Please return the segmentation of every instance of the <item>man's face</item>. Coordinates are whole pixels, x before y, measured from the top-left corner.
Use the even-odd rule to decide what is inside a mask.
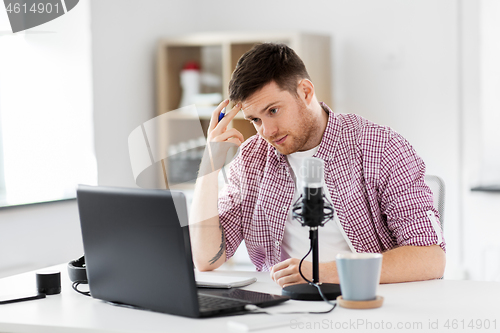
[[[296,152],[314,148],[315,145],[311,146],[310,140],[314,131],[320,130],[314,120],[312,110],[308,109],[302,99],[293,95],[287,91],[281,90],[275,82],[271,82],[255,93],[242,103],[242,110],[245,118],[253,123],[258,133],[281,153],[287,155]]]

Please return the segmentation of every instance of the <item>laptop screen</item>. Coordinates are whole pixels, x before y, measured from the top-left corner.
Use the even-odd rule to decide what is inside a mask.
[[[182,192],[162,190],[152,190],[125,188],[101,187],[80,185],[77,190],[77,196],[90,292],[93,297],[107,301],[127,304],[156,311],[194,317],[199,315],[196,285],[194,275],[187,219],[186,201]]]

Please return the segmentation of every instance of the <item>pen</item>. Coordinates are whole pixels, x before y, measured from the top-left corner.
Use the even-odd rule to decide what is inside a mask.
[[[218,120],[219,123],[224,117],[225,115],[225,112],[226,108],[223,108],[219,115]]]

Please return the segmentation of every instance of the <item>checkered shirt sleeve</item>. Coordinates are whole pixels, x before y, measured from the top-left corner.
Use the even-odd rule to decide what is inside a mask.
[[[398,246],[427,246],[437,244],[445,251],[445,243],[439,223],[439,214],[433,203],[433,194],[424,181],[425,173],[425,164],[408,141],[390,128],[372,123],[357,115],[348,114],[346,115],[336,115],[340,128],[344,129],[341,133],[334,157],[328,164],[330,172],[335,174],[330,182],[332,192],[336,194],[333,199],[343,227],[357,252],[383,252]],[[433,224],[434,215],[436,219]]]
[[[238,155],[230,164],[228,175],[228,181],[219,194],[218,206],[220,222],[223,228],[226,241],[226,260],[233,256],[243,239],[242,228],[242,205],[241,207],[242,200],[240,186],[240,176],[239,171],[241,167],[241,157],[238,150]]]
[[[439,220],[439,213],[433,204],[433,194],[425,182],[425,165],[423,161],[416,153],[412,146],[399,134],[392,132],[390,138],[386,145],[380,166],[379,182],[378,186],[380,195],[379,199],[381,210],[387,217],[387,225],[398,246],[412,245],[417,246],[426,246],[437,244],[445,250],[445,242],[437,242],[442,236],[441,228],[435,231],[428,212],[432,212]],[[441,233],[440,238],[437,233]]]

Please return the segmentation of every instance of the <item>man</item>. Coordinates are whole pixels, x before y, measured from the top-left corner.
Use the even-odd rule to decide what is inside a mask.
[[[251,260],[258,270],[269,270],[273,279],[282,287],[304,282],[298,271],[299,261],[309,248],[308,229],[291,219],[291,207],[301,193],[299,182],[300,162],[305,157],[317,157],[325,161],[324,193],[335,209],[335,218],[320,229],[320,282],[339,283],[334,259],[336,254],[343,251],[383,253],[381,283],[401,282],[439,278],[443,275],[445,264],[445,245],[439,223],[437,210],[433,207],[431,191],[424,182],[425,165],[407,141],[389,128],[374,124],[359,116],[335,114],[324,104],[317,101],[314,87],[303,63],[293,50],[284,45],[267,43],[258,45],[241,57],[232,76],[229,88],[231,101],[237,104],[218,122],[220,111],[230,103],[227,99],[214,110],[208,131],[211,172],[201,172],[197,182],[191,210],[190,227],[195,265],[201,270],[211,270],[218,267],[233,255],[240,243],[244,239]],[[228,182],[218,198],[218,174],[227,149],[220,149],[225,145],[239,145],[239,152],[229,167]],[[236,129],[226,127],[241,109],[246,119],[253,123],[258,133],[246,141]],[[305,261],[302,267],[305,276],[311,280],[311,262]]]

